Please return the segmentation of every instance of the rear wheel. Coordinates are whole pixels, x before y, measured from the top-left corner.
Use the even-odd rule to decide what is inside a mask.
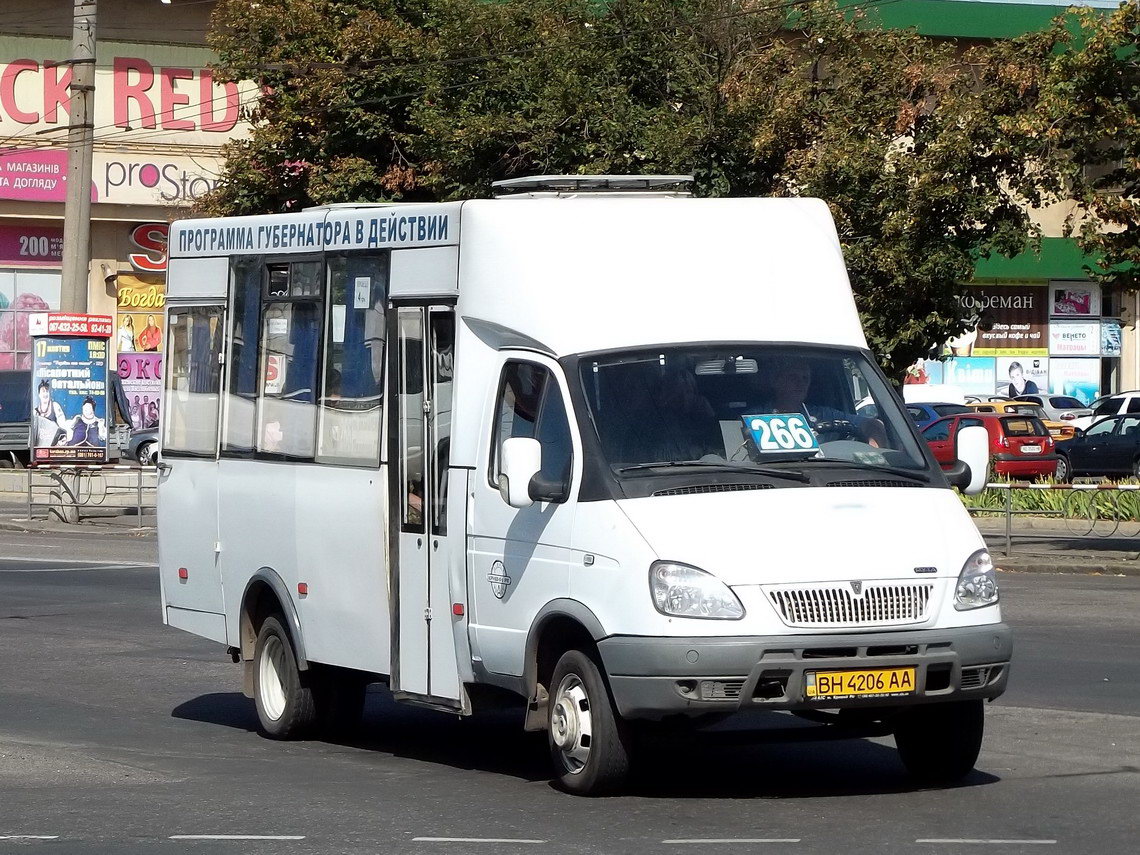
[[[895,742],[901,758],[909,773],[921,783],[948,784],[959,780],[972,770],[979,754],[984,730],[984,711],[983,700],[975,700],[940,703],[918,706],[902,712],[894,724]]]
[[[290,637],[277,614],[265,618],[257,637],[254,655],[254,690],[255,702],[262,733],[270,738],[281,739],[293,739],[311,735],[317,720],[317,709],[309,674],[302,675],[298,668]]]
[[[1140,457],[1133,461],[1132,474],[1134,478],[1140,479]]]
[[[1067,483],[1071,481],[1072,475],[1071,465],[1064,454],[1058,456],[1057,465],[1055,476],[1056,481],[1062,483]]]
[[[569,650],[558,660],[551,681],[552,691],[548,704],[548,738],[551,755],[560,785],[569,792],[582,795],[598,795],[614,791],[625,781],[630,767],[629,738],[626,727],[617,713],[599,669],[592,658],[580,650]]]
[[[136,451],[137,460],[141,466],[148,466],[152,465],[156,462],[154,458],[154,453],[156,446],[156,442],[149,442],[140,445]]]

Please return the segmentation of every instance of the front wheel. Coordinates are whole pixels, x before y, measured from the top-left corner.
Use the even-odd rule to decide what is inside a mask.
[[[920,782],[932,784],[948,784],[959,780],[972,770],[979,754],[984,730],[984,701],[976,700],[938,703],[914,707],[903,712],[896,721],[894,729],[895,742],[900,756],[909,773]]]
[[[142,466],[151,466],[156,462],[154,453],[156,446],[156,442],[148,442],[139,446],[136,452],[137,462]]]
[[[626,779],[630,766],[628,733],[613,704],[606,685],[594,660],[581,650],[570,650],[560,658],[554,670],[550,685],[554,688],[548,703],[548,741],[559,784],[569,792],[582,795],[599,795],[616,790]]]
[[[312,732],[317,721],[317,707],[308,674],[303,676],[299,670],[289,635],[277,615],[265,617],[257,637],[254,654],[254,693],[257,712],[262,733],[273,739],[294,739],[307,736]]]

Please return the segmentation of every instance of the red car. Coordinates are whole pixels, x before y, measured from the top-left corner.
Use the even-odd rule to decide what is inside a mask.
[[[1044,424],[1036,417],[1016,414],[976,413],[977,414],[948,416],[931,423],[922,432],[935,458],[944,470],[948,469],[956,462],[955,445],[955,434],[961,427],[983,425],[989,433],[993,474],[1012,478],[1030,478],[1053,477],[1056,472],[1058,458],[1053,440]]]

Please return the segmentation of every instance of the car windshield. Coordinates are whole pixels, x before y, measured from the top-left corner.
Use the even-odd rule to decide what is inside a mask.
[[[1057,396],[1049,399],[1052,406],[1059,409],[1087,409],[1087,407],[1076,398],[1064,396]]]
[[[1026,404],[1022,405],[1015,405],[1008,408],[1008,412],[1031,416],[1041,419],[1048,419],[1045,411],[1039,406],[1031,404]]]
[[[700,345],[585,356],[580,360],[580,376],[592,425],[607,463],[621,478],[636,472],[698,466],[785,472],[831,462],[923,472],[928,465],[899,400],[865,354],[857,350],[785,345]],[[873,404],[875,416],[864,415]]]

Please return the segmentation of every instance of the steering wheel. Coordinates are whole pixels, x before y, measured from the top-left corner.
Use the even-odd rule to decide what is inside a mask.
[[[861,442],[867,442],[858,426],[850,420],[844,419],[835,419],[827,421],[820,421],[815,424],[814,428],[820,443],[831,442],[843,440],[855,440]]]

